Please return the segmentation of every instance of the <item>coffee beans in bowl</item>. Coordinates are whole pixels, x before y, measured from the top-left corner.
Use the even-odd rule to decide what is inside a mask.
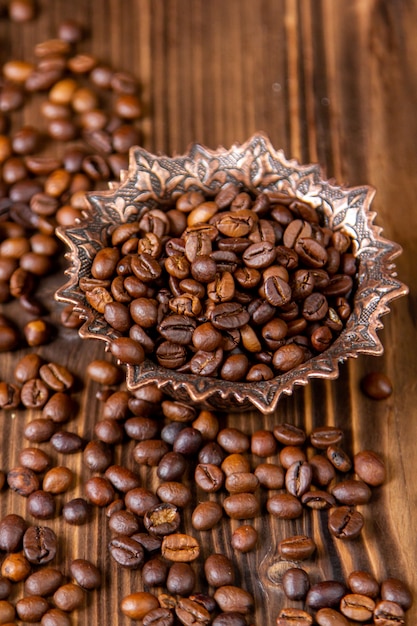
[[[381,238],[369,208],[374,193],[369,187],[341,188],[321,179],[318,165],[300,166],[274,150],[266,136],[256,135],[243,145],[213,152],[195,143],[187,154],[177,157],[155,156],[139,148],[131,148],[129,169],[109,191],[90,194],[91,211],[84,212],[84,220],[79,226],[59,229],[58,234],[70,248],[70,281],[57,292],[56,299],[73,304],[85,320],[79,335],[104,339],[116,360],[126,364],[128,388],[136,389],[153,382],[177,399],[227,409],[256,407],[265,412],[273,411],[281,394],[291,392],[295,384],[306,384],[311,376],[336,378],[339,362],[358,353],[379,354],[383,348],[375,333],[390,301],[406,293],[406,287],[394,277],[392,260],[402,251],[398,245]]]

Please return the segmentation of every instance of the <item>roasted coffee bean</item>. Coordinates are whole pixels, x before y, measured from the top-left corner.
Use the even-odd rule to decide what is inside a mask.
[[[334,466],[330,463],[326,457],[319,455],[314,455],[309,461],[310,465],[312,469],[312,480],[313,484],[319,487],[327,487],[335,478],[336,474]]]
[[[37,519],[44,520],[53,518],[55,516],[56,508],[56,503],[54,498],[51,494],[43,490],[38,490],[30,494],[27,501],[27,512]]]
[[[364,519],[361,513],[351,507],[345,506],[334,508],[329,514],[328,523],[329,529],[332,534],[338,538],[347,540],[356,538],[360,533],[364,524]]]
[[[319,626],[349,626],[347,619],[343,615],[337,611],[333,609],[329,608],[321,608],[316,614],[316,620]]]
[[[122,442],[124,433],[122,424],[116,420],[112,418],[105,418],[96,422],[94,429],[94,433],[98,440],[111,445],[117,444]]]
[[[89,517],[90,508],[87,502],[82,498],[75,498],[65,503],[62,509],[62,514],[65,521],[70,524],[75,525],[82,525],[86,523]]]
[[[365,595],[374,598],[379,595],[380,587],[378,583],[374,577],[369,573],[365,571],[358,570],[350,573],[348,577],[347,582],[349,589],[354,593]]]
[[[40,377],[49,387],[55,391],[62,392],[71,389],[74,383],[74,378],[67,368],[57,363],[50,362],[41,366],[39,372]]]
[[[319,449],[326,449],[330,445],[339,445],[343,437],[343,433],[341,430],[331,426],[324,426],[315,428],[310,435],[311,444],[315,447]]]
[[[338,446],[334,445],[329,445],[326,450],[327,457],[337,470],[341,472],[347,472],[351,469],[352,465],[351,460],[344,450]]]
[[[44,491],[55,494],[65,493],[72,485],[74,478],[73,472],[69,468],[62,466],[56,466],[48,470],[43,479],[43,487]]]
[[[156,421],[152,419],[145,417],[131,417],[124,422],[124,428],[128,436],[132,439],[139,441],[154,439],[158,432],[158,425]]]
[[[191,594],[194,588],[196,578],[193,568],[187,563],[183,563],[179,562],[177,563],[173,563],[169,569],[166,584],[169,593],[176,594],[183,596]]]
[[[27,497],[39,488],[39,480],[35,473],[31,469],[24,467],[17,467],[10,470],[7,475],[7,482],[10,489],[16,492],[20,495]]]
[[[306,571],[300,568],[291,567],[285,572],[282,578],[282,584],[285,595],[291,600],[304,600],[310,587],[310,582],[309,577]]]
[[[376,626],[394,626],[406,624],[405,619],[404,612],[400,605],[394,602],[386,600],[382,600],[376,604],[373,615],[373,621]]]
[[[271,463],[260,463],[255,469],[254,473],[258,480],[260,485],[268,489],[281,489],[284,484],[284,472],[283,468],[279,465]]]
[[[250,440],[248,436],[239,429],[229,427],[224,429],[220,430],[217,436],[217,441],[222,447],[225,450],[230,454],[241,453],[248,451],[250,447]]]
[[[322,581],[311,586],[306,598],[306,605],[314,610],[318,610],[322,608],[338,606],[342,598],[346,592],[344,585],[336,581]]]
[[[204,572],[207,582],[215,588],[229,585],[233,585],[235,578],[235,573],[232,561],[226,556],[222,554],[213,553],[204,561]]]
[[[16,408],[19,406],[21,398],[20,391],[19,387],[13,384],[1,382],[0,385],[0,408],[7,410]]]
[[[253,493],[238,493],[229,496],[223,500],[223,506],[226,513],[231,519],[251,519],[257,517],[260,511],[260,503]]]
[[[167,608],[160,607],[150,611],[146,614],[142,620],[143,626],[156,626],[159,624],[162,626],[173,626],[174,622],[174,616],[171,610]]]
[[[74,583],[70,582],[59,587],[55,592],[53,596],[53,602],[57,608],[66,612],[70,612],[80,607],[85,602],[85,593],[83,589]]]
[[[50,419],[56,423],[65,423],[74,415],[75,409],[74,403],[71,397],[67,394],[63,392],[57,392],[51,395],[46,403],[43,407],[42,414],[43,418]]]
[[[392,394],[393,390],[392,384],[389,378],[383,372],[371,372],[365,375],[361,381],[361,389],[369,398],[377,400],[383,400],[388,398]]]
[[[187,463],[185,458],[182,454],[173,452],[167,452],[161,459],[158,464],[157,473],[158,477],[162,480],[169,481],[174,481],[180,479],[184,474],[187,468]]]
[[[23,384],[20,395],[22,403],[26,408],[43,408],[49,397],[49,390],[47,385],[40,379],[34,378],[29,380]]]
[[[370,500],[372,493],[368,485],[362,481],[350,479],[348,479],[337,484],[331,488],[331,493],[339,503],[350,506],[365,504]]]
[[[367,596],[359,594],[347,594],[341,599],[340,606],[340,610],[343,615],[350,619],[361,622],[364,622],[368,620],[372,617],[375,606],[375,602]]]
[[[27,523],[22,517],[16,514],[8,514],[0,520],[0,549],[6,552],[14,552],[21,549],[23,537],[27,529]]]
[[[210,614],[201,603],[194,601],[189,598],[180,598],[175,609],[176,615],[182,624],[202,623],[205,624],[209,623],[211,620]]]
[[[165,502],[163,503],[154,505],[149,508],[144,515],[144,524],[147,531],[153,536],[162,537],[175,532],[178,530],[181,520],[178,508],[174,503]]]
[[[133,450],[133,459],[140,465],[157,466],[161,460],[169,451],[169,447],[163,440],[157,439],[147,439],[136,444]]]
[[[258,539],[258,533],[256,529],[250,525],[246,524],[237,528],[233,533],[231,539],[231,545],[234,550],[240,552],[245,553],[253,550],[256,546]]]
[[[110,481],[103,477],[96,476],[87,480],[84,486],[85,494],[88,500],[93,504],[100,507],[104,507],[111,503],[115,496],[115,491]]]
[[[89,590],[98,589],[101,585],[101,574],[99,569],[92,563],[88,560],[84,559],[76,559],[70,562],[70,572],[78,585],[84,589]]]
[[[40,596],[30,596],[25,598],[21,598],[16,604],[16,613],[21,620],[25,622],[39,622],[43,616],[50,607],[46,599]]]
[[[113,559],[120,565],[129,569],[137,569],[143,565],[144,559],[144,551],[141,545],[132,538],[125,535],[117,535],[110,540],[109,545],[109,552]]]
[[[142,569],[142,577],[144,584],[150,587],[155,586],[162,586],[166,584],[169,568],[168,564],[158,555],[146,561]]]
[[[245,615],[249,613],[253,606],[253,598],[251,594],[242,588],[231,585],[225,585],[217,588],[214,594],[214,598],[222,611],[229,612],[236,612]]]
[[[111,448],[103,442],[98,440],[91,440],[86,446],[83,452],[83,462],[90,470],[98,472],[104,472],[111,464],[113,460],[113,454]]]
[[[393,602],[399,604],[404,611],[407,611],[411,606],[413,602],[413,597],[407,585],[402,581],[396,578],[388,578],[382,582],[380,591],[382,600]]]
[[[156,494],[162,502],[170,503],[182,508],[186,507],[191,502],[191,492],[188,486],[176,481],[163,482],[156,490]]]
[[[297,497],[301,497],[309,490],[312,479],[312,469],[308,462],[296,461],[295,463],[291,464],[286,473],[285,478],[285,485],[289,493]]]
[[[15,615],[15,607],[11,603],[6,600],[0,600],[0,622],[4,624],[10,624],[14,623]],[[20,618],[20,613],[19,616]]]
[[[41,565],[49,562],[55,558],[57,547],[57,539],[53,530],[45,526],[31,526],[26,531],[23,538],[23,550],[26,557],[30,563]]]
[[[203,441],[203,437],[199,430],[192,427],[186,427],[179,432],[177,437],[174,442],[173,447],[173,451],[179,453],[186,455],[192,455],[197,453],[201,446]]]
[[[385,481],[386,473],[385,463],[379,454],[370,450],[364,450],[354,455],[353,462],[355,472],[362,481],[372,486],[379,486]]]
[[[89,378],[100,384],[112,386],[121,382],[122,376],[122,371],[114,364],[108,361],[98,359],[92,361],[88,364],[86,372]]]
[[[299,560],[303,560],[309,558],[317,548],[313,539],[304,535],[296,535],[280,541],[278,545],[278,550],[281,556],[288,559]]]
[[[41,626],[71,626],[71,620],[67,613],[57,608],[52,608],[46,612],[43,616],[41,620]]]
[[[217,502],[207,501],[206,502],[202,502],[197,505],[192,514],[191,522],[193,527],[197,530],[208,530],[212,528],[222,519],[223,513],[222,507]]]
[[[118,465],[112,465],[106,469],[104,476],[111,482],[115,489],[124,493],[130,490],[140,486],[141,482],[140,477],[131,470],[125,467]]]
[[[222,612],[216,616],[212,622],[213,626],[246,626],[247,622],[244,616],[238,613],[234,612]]]
[[[277,618],[276,623],[277,626],[290,626],[293,624],[299,626],[311,626],[313,623],[313,618],[306,612],[300,609],[292,608],[283,608],[280,612]]]
[[[216,465],[208,463],[201,463],[196,466],[194,477],[196,484],[204,491],[210,493],[218,491],[224,485],[224,475],[222,470]]]
[[[279,456],[280,461],[282,466],[287,470],[295,463],[302,463],[306,462],[306,455],[304,451],[300,447],[296,446],[292,446],[288,445],[281,449]]]
[[[142,518],[153,506],[160,504],[159,499],[153,492],[143,487],[139,487],[129,490],[125,495],[125,502],[126,508]]]
[[[267,430],[258,430],[252,434],[251,441],[251,453],[261,457],[266,457],[271,456],[275,454],[277,450],[277,445],[276,440],[272,432]]]
[[[10,596],[12,589],[12,583],[7,578],[0,576],[0,600],[5,600]]]
[[[6,555],[1,566],[1,575],[14,583],[23,581],[30,573],[31,569],[31,565],[22,552],[17,552]]]
[[[140,620],[146,616],[151,610],[159,608],[160,604],[156,596],[148,592],[135,592],[123,598],[120,604],[120,607],[123,614],[133,620]]]
[[[174,533],[164,537],[161,548],[164,558],[176,562],[189,562],[197,559],[200,553],[200,548],[196,539],[190,535],[178,533]]]
[[[64,577],[60,571],[52,567],[45,567],[30,575],[25,581],[25,593],[31,596],[49,596],[53,594],[64,581]]]
[[[239,472],[237,473],[229,474],[226,479],[225,483],[225,487],[228,492],[232,494],[235,493],[242,493],[247,492],[251,493],[255,492],[259,485],[259,482],[257,478],[254,473],[248,472]]]
[[[301,498],[301,502],[306,506],[313,509],[319,510],[328,509],[336,505],[336,501],[333,496],[326,491],[316,489],[316,490],[309,491],[305,492]]]

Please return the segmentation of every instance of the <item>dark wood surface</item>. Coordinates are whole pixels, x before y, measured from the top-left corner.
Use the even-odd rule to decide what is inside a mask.
[[[182,153],[193,140],[213,148],[243,141],[260,129],[268,134],[275,148],[282,148],[288,158],[320,163],[326,176],[349,185],[370,184],[378,190],[373,204],[385,236],[400,243],[405,251],[397,261],[398,275],[410,287],[410,294],[393,304],[380,335],[386,350],[383,357],[361,357],[342,366],[339,379],[331,382],[316,381],[281,401],[275,416],[263,416],[257,413],[226,416],[225,422],[249,433],[285,420],[310,430],[318,424],[340,425],[346,432],[345,446],[352,453],[369,448],[380,451],[387,463],[387,484],[374,491],[371,503],[361,509],[367,520],[361,538],[347,544],[332,540],[327,532],[325,514],[307,515],[292,525],[261,516],[253,522],[261,535],[258,551],[236,558],[237,578],[255,595],[256,609],[251,624],[271,626],[284,602],[275,547],[282,537],[306,531],[318,541],[318,554],[306,567],[314,580],[346,577],[353,569],[368,569],[380,580],[388,576],[403,578],[416,592],[416,541],[417,385],[416,274],[417,236],[417,100],[416,39],[417,2],[413,0],[258,0],[53,0],[42,0],[35,22],[15,24],[0,19],[0,62],[13,58],[33,59],[33,44],[55,35],[58,22],[67,17],[80,19],[89,34],[79,48],[118,68],[133,72],[141,81],[145,114],[142,122],[144,148],[169,154]],[[129,624],[117,608],[123,595],[142,588],[140,573],[123,571],[111,563],[105,547],[109,537],[102,511],[97,511],[90,525],[73,529],[58,518],[50,522],[61,538],[60,559],[86,557],[98,563],[107,577],[102,591],[90,594],[87,606],[74,617],[74,624],[104,626]],[[38,350],[44,357],[64,363],[83,381],[87,362],[104,354],[101,343],[82,342],[74,332],[63,329],[52,343]],[[23,425],[33,417],[30,411],[18,411],[15,416],[0,414],[0,465],[3,470],[16,465]],[[86,382],[77,394],[80,410],[70,429],[90,438],[99,408],[96,383]],[[391,379],[395,390],[389,399],[380,403],[366,398],[360,391],[361,376],[372,370],[384,371]],[[201,535],[205,555],[216,549],[231,554],[228,535],[239,523],[227,521],[222,529]],[[42,285],[42,295],[50,307],[52,320],[58,323],[60,307],[52,301],[55,288],[64,280],[61,272]],[[80,454],[64,459],[78,475],[71,497],[82,495],[85,472]],[[24,352],[0,355],[0,379],[11,381],[15,364]],[[25,514],[25,499],[1,494],[1,511]],[[36,106],[16,115],[16,124],[37,122]],[[3,308],[22,324],[26,319],[14,303]],[[409,625],[417,623],[417,601],[406,617]],[[152,485],[156,475],[147,472]]]

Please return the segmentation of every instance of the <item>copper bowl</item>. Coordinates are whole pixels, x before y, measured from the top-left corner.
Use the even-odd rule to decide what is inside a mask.
[[[215,378],[181,373],[161,367],[149,359],[139,366],[126,366],[127,387],[133,391],[149,384],[155,384],[169,395],[179,400],[221,410],[249,410],[255,407],[264,413],[274,412],[281,394],[291,394],[295,385],[306,385],[312,377],[335,379],[339,373],[339,363],[358,354],[380,355],[384,350],[376,332],[383,327],[380,318],[389,312],[390,301],[407,293],[407,287],[397,279],[393,261],[402,251],[399,245],[382,237],[381,228],[373,224],[375,214],[370,207],[375,191],[368,186],[350,188],[336,185],[322,178],[319,165],[301,165],[293,160],[288,161],[281,150],[276,151],[265,134],[257,134],[241,145],[235,144],[228,150],[222,147],[212,150],[198,144],[191,145],[187,153],[179,156],[154,155],[139,147],[133,147],[130,152],[129,169],[123,172],[119,183],[111,183],[108,191],[89,193],[90,210],[84,212],[82,221],[76,226],[57,229],[57,234],[69,248],[68,282],[57,291],[56,300],[72,304],[85,321],[79,331],[80,337],[100,339],[108,343],[115,337],[114,331],[99,313],[89,305],[79,285],[80,278],[91,276],[92,261],[98,250],[108,244],[108,228],[121,223],[133,221],[144,208],[166,207],[168,202],[188,190],[197,189],[212,196],[225,183],[232,182],[253,193],[269,190],[285,194],[292,198],[308,202],[322,212],[324,223],[332,229],[341,231],[351,237],[354,254],[358,261],[358,274],[352,312],[343,331],[328,349],[297,367],[266,382],[230,382]]]

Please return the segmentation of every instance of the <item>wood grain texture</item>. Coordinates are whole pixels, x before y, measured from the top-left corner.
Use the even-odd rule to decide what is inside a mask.
[[[345,577],[353,569],[369,569],[379,580],[391,575],[405,579],[416,593],[417,536],[415,530],[417,444],[417,274],[415,270],[417,250],[417,84],[415,27],[417,18],[417,0],[257,0],[71,0],[39,0],[37,20],[26,25],[0,20],[0,63],[10,58],[32,59],[33,44],[55,35],[58,21],[71,16],[85,24],[88,37],[78,47],[115,67],[133,72],[140,80],[146,112],[143,122],[143,147],[155,152],[180,153],[194,140],[213,148],[243,141],[256,131],[265,130],[276,148],[282,148],[288,158],[320,163],[326,176],[349,185],[371,184],[377,191],[374,206],[385,235],[403,245],[404,252],[397,262],[398,276],[410,287],[410,295],[393,304],[381,335],[386,352],[381,358],[363,357],[342,366],[338,381],[316,381],[281,401],[275,416],[263,416],[258,413],[224,416],[224,422],[250,433],[286,420],[309,430],[320,424],[334,424],[346,430],[345,446],[352,453],[372,447],[386,458],[388,476],[386,484],[374,492],[371,504],[361,509],[367,520],[361,538],[347,544],[333,540],[328,533],[325,514],[306,515],[292,524],[259,517],[254,522],[261,539],[258,551],[237,557],[237,578],[254,594],[257,608],[252,624],[273,626],[277,612],[284,604],[276,547],[280,538],[300,532],[312,534],[319,546],[318,555],[306,566],[313,580]],[[110,562],[106,548],[109,535],[102,511],[96,511],[88,527],[70,528],[58,518],[49,523],[58,532],[62,547],[59,558],[66,568],[67,558],[85,557],[100,563],[107,582],[99,594],[91,593],[87,605],[73,620],[77,625],[119,626],[131,623],[117,609],[122,596],[141,587],[140,573],[123,571]],[[81,342],[73,332],[62,329],[55,341],[39,350],[43,357],[66,364],[79,378],[79,415],[69,426],[87,439],[93,435],[94,422],[100,412],[95,383],[85,381],[84,372],[89,360],[103,356],[103,345],[91,341]],[[1,414],[0,468],[7,469],[16,465],[23,425],[35,415],[18,410],[15,415]],[[384,402],[371,401],[360,393],[360,378],[370,370],[385,371],[394,383],[394,394]],[[232,521],[210,533],[199,533],[205,554],[220,550],[231,555],[230,534],[239,523]],[[44,282],[41,294],[51,310],[51,319],[58,324],[60,307],[53,302],[54,291],[63,280],[62,272]],[[82,496],[85,472],[80,455],[64,458],[55,453],[55,461],[68,463],[78,477],[70,497]],[[25,499],[3,493],[0,499],[1,514],[11,511],[25,515]],[[23,351],[0,356],[0,380],[12,380],[15,365]],[[16,128],[23,123],[38,123],[36,97],[33,104],[15,117]],[[13,303],[3,308],[23,325],[27,319]],[[115,458],[131,465],[130,450],[117,449]],[[409,625],[417,623],[417,601],[408,614]],[[143,479],[156,484],[155,473],[140,469]]]

